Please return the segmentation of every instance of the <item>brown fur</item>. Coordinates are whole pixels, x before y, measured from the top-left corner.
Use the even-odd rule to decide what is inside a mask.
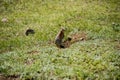
[[[61,29],[57,35],[55,39],[55,42],[56,46],[60,48],[64,48],[63,44],[62,46],[62,41],[64,37],[64,29]]]
[[[61,29],[57,35],[55,39],[55,40],[58,39],[62,40],[64,37],[64,29]]]

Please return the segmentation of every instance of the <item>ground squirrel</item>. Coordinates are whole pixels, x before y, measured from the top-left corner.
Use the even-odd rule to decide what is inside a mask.
[[[55,43],[58,48],[65,48],[63,44],[62,45],[62,41],[64,37],[64,32],[66,30],[62,28],[57,35],[55,39]]]

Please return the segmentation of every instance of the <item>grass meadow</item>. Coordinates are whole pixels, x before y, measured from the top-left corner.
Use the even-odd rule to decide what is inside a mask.
[[[0,80],[120,80],[120,0],[0,0]],[[87,34],[87,39],[83,41],[79,41],[73,44],[69,48],[61,49],[57,48],[54,43],[53,44],[56,35],[61,28],[62,27],[66,28],[65,35],[65,39],[69,35],[76,33],[83,32]],[[25,35],[25,31],[29,28],[34,29],[35,33],[28,36]]]

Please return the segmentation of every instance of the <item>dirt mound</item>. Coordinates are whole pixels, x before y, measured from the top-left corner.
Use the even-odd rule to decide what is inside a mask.
[[[87,40],[87,34],[84,32],[79,32],[81,33],[76,33],[69,36],[63,43],[63,44],[65,47],[66,48],[67,48],[72,44],[76,42],[81,41]]]

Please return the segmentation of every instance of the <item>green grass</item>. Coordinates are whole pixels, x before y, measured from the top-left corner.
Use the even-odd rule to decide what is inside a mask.
[[[5,22],[0,21],[0,74],[7,77],[15,75],[18,75],[20,80],[26,80],[30,79],[37,80],[94,80],[116,80],[120,79],[120,41],[120,4],[120,0],[108,0],[110,1],[104,0],[100,1],[96,0],[59,0],[21,0],[4,0],[0,2],[0,20],[6,17],[9,21]],[[80,31],[87,33],[87,40],[78,42],[73,44],[68,48],[64,49],[58,49],[53,43],[47,44],[51,41],[54,41],[55,36],[62,26],[63,27],[66,28],[66,36],[72,34],[82,32]],[[25,36],[25,32],[27,28],[31,28],[35,30],[35,35]]]

